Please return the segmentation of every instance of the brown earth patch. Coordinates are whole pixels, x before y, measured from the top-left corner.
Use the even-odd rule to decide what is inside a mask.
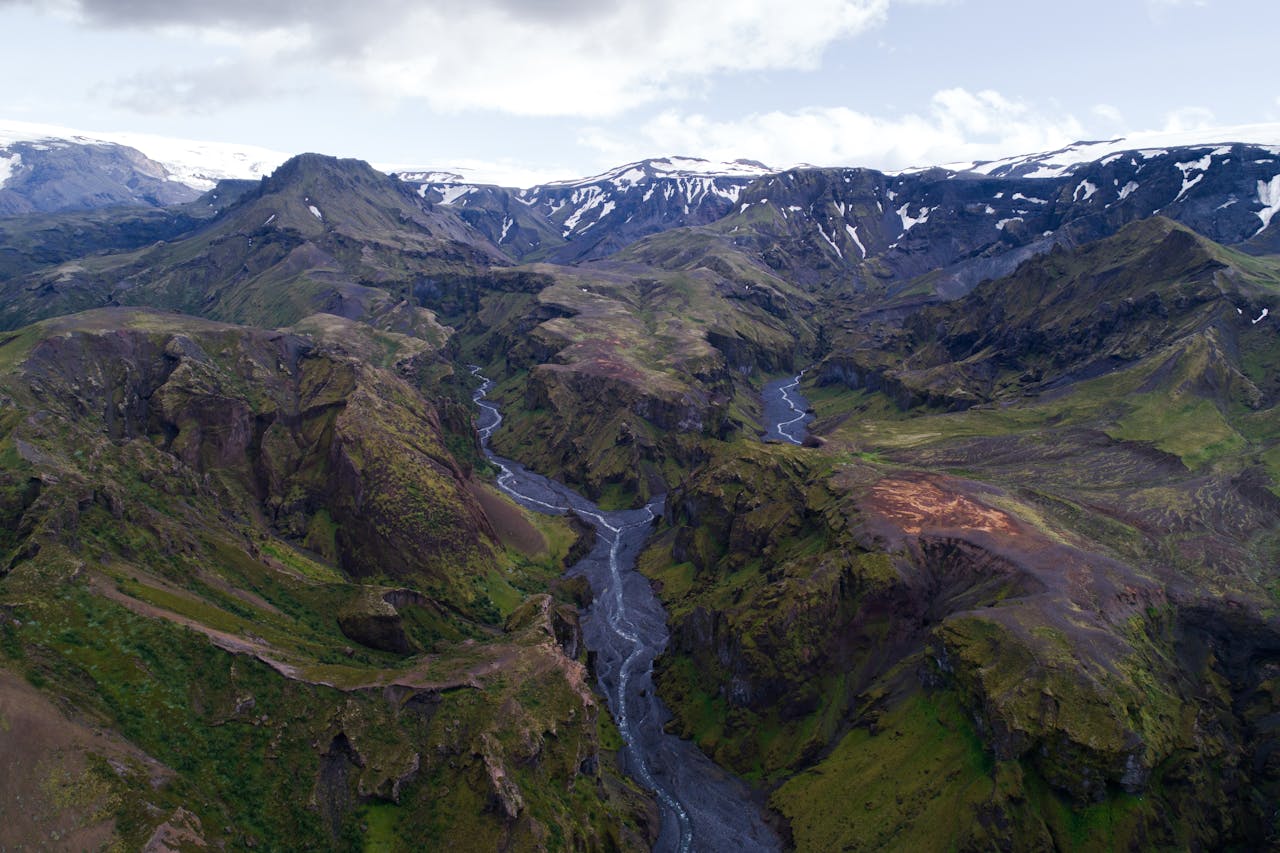
[[[502,544],[532,558],[543,556],[547,553],[548,545],[540,531],[530,523],[519,508],[512,502],[485,485],[474,481],[468,481],[468,488],[484,512]]]
[[[155,787],[172,779],[172,771],[115,735],[66,717],[53,701],[14,674],[0,671],[0,850],[47,849],[70,850],[106,850],[115,838],[115,822],[109,815],[114,796],[110,781],[90,771],[90,755],[103,756],[113,766],[142,767]]]
[[[914,536],[926,529],[959,529],[1016,537],[1022,533],[1022,526],[1009,514],[985,505],[932,479],[885,478],[871,487],[864,507],[869,511],[892,523],[904,533]]]

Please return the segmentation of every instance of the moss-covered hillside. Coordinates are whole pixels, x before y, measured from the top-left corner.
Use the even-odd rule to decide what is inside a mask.
[[[659,672],[660,690],[675,710],[674,730],[696,739],[709,754],[773,791],[770,803],[788,819],[796,849],[1181,849],[1266,846],[1280,837],[1274,806],[1280,791],[1275,715],[1280,709],[1280,473],[1274,465],[1277,443],[1276,328],[1261,311],[1278,296],[1273,262],[1237,256],[1167,223],[1152,222],[1075,252],[1054,255],[907,322],[897,362],[892,347],[847,352],[806,390],[818,413],[819,447],[728,445],[718,451],[668,499],[666,527],[641,560],[670,608],[674,643]],[[873,355],[884,360],[901,382],[869,382],[850,364]],[[1104,286],[1113,307],[1097,304]]]
[[[577,534],[560,521],[529,517],[468,475],[451,454],[436,409],[414,386],[323,341],[176,316],[114,309],[62,318],[10,333],[0,343],[0,549],[0,752],[6,763],[3,801],[27,806],[21,819],[0,821],[0,845],[47,844],[139,850],[149,842],[242,849],[419,849],[424,845],[479,849],[643,848],[655,827],[648,800],[621,778],[613,761],[618,736],[589,684],[574,608],[548,595]],[[373,330],[348,340],[346,350],[361,347]]]

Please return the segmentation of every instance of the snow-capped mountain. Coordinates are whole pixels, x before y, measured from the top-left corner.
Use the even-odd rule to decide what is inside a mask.
[[[220,179],[258,179],[269,174],[289,158],[290,154],[255,146],[179,139],[150,134],[126,132],[88,132],[50,125],[7,121],[0,123],[0,155],[17,144],[25,143],[36,150],[53,150],[75,146],[119,146],[133,149],[164,168],[167,179],[203,192],[213,188]]]
[[[564,261],[604,256],[641,237],[668,228],[711,223],[732,210],[743,190],[761,177],[777,172],[756,161],[719,162],[687,157],[663,157],[627,164],[591,177],[553,182],[523,189],[507,189],[454,180],[420,180],[420,193],[428,200],[462,209],[464,218],[518,257],[533,255]],[[403,180],[416,180],[419,175],[401,174]]]
[[[62,127],[20,122],[0,122],[0,215],[42,211],[89,209],[123,204],[159,206],[192,200],[224,179],[258,179],[267,175],[287,159],[288,155],[258,147],[184,140],[139,133],[89,133]]]
[[[744,190],[735,209],[713,227],[796,281],[839,282],[856,289],[876,286],[887,274],[901,282],[931,271],[931,288],[940,295],[957,296],[983,279],[1010,273],[1019,263],[1058,244],[1075,245],[1110,235],[1129,223],[1158,215],[1181,223],[1218,242],[1246,247],[1274,240],[1280,209],[1280,149],[1270,145],[1199,143],[1162,149],[1116,150],[1119,143],[1107,146],[1099,159],[1072,162],[1096,151],[1082,145],[1069,151],[1015,158],[989,169],[968,167],[961,172],[942,168],[889,174],[867,169],[795,169],[759,179]]]
[[[1081,141],[1054,151],[1012,156],[992,161],[982,161],[966,164],[948,164],[943,168],[995,176],[1037,178],[1059,178],[1073,173],[1083,165],[1101,161],[1127,153],[1137,152],[1145,158],[1160,156],[1172,149],[1215,148],[1240,143],[1273,150],[1280,155],[1280,123],[1265,123],[1205,130],[1137,133],[1102,141]]]
[[[1059,242],[1072,243],[1104,236],[1132,221],[1158,214],[1172,218],[1221,243],[1277,239],[1271,227],[1280,207],[1280,123],[1174,134],[1144,134],[991,161],[888,173],[870,169],[798,167],[779,171],[753,161],[716,162],[687,157],[664,157],[630,163],[593,176],[517,188],[484,184],[466,169],[382,168],[414,186],[425,203],[447,207],[514,260],[570,263],[607,256],[649,237],[686,226],[710,226],[801,280],[872,283],[872,260],[899,279],[939,269],[937,291],[952,295]],[[0,126],[0,213],[99,207],[113,204],[160,205],[189,200],[222,178],[261,178],[286,157],[261,148],[175,140],[136,134],[85,134],[63,128],[11,123]]]

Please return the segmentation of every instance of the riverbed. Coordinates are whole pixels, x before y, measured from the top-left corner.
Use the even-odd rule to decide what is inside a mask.
[[[671,715],[653,690],[652,664],[669,642],[665,611],[647,579],[635,569],[636,559],[663,510],[662,496],[637,510],[605,511],[559,482],[544,477],[492,452],[488,441],[503,419],[497,407],[485,399],[493,383],[474,368],[473,373],[483,381],[473,397],[480,411],[477,427],[487,459],[499,468],[498,486],[528,510],[559,515],[572,510],[596,528],[596,547],[568,571],[586,578],[593,592],[593,602],[582,614],[585,646],[596,653],[596,674],[625,745],[622,755],[624,771],[656,796],[663,817],[656,851],[780,851],[781,844],[745,784],[713,763],[692,743],[666,733],[662,727]]]
[[[764,386],[761,397],[763,406],[764,441],[773,440],[801,445],[807,433],[807,426],[815,417],[807,413],[808,403],[800,394],[798,390],[802,374],[771,381]]]

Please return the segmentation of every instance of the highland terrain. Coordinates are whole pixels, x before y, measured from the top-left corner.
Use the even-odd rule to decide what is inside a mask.
[[[256,180],[199,178],[116,142],[39,138],[0,145],[0,152],[0,634],[0,810],[0,848],[640,850],[670,845],[673,809],[642,780],[606,698],[617,672],[599,656],[587,568],[602,529],[580,513],[660,509],[634,561],[665,608],[668,640],[642,696],[666,728],[743,782],[781,843],[792,849],[1261,849],[1280,843],[1280,224],[1279,140],[1215,140],[1138,151],[1118,140],[993,162],[901,172],[656,159],[584,179],[521,189],[476,185],[439,173],[388,175],[362,162],[303,153]],[[504,457],[576,491],[579,514],[542,515],[498,477]],[[812,412],[794,442],[780,440],[764,386],[795,375]],[[480,444],[472,364],[495,383],[488,396],[505,416]]]

